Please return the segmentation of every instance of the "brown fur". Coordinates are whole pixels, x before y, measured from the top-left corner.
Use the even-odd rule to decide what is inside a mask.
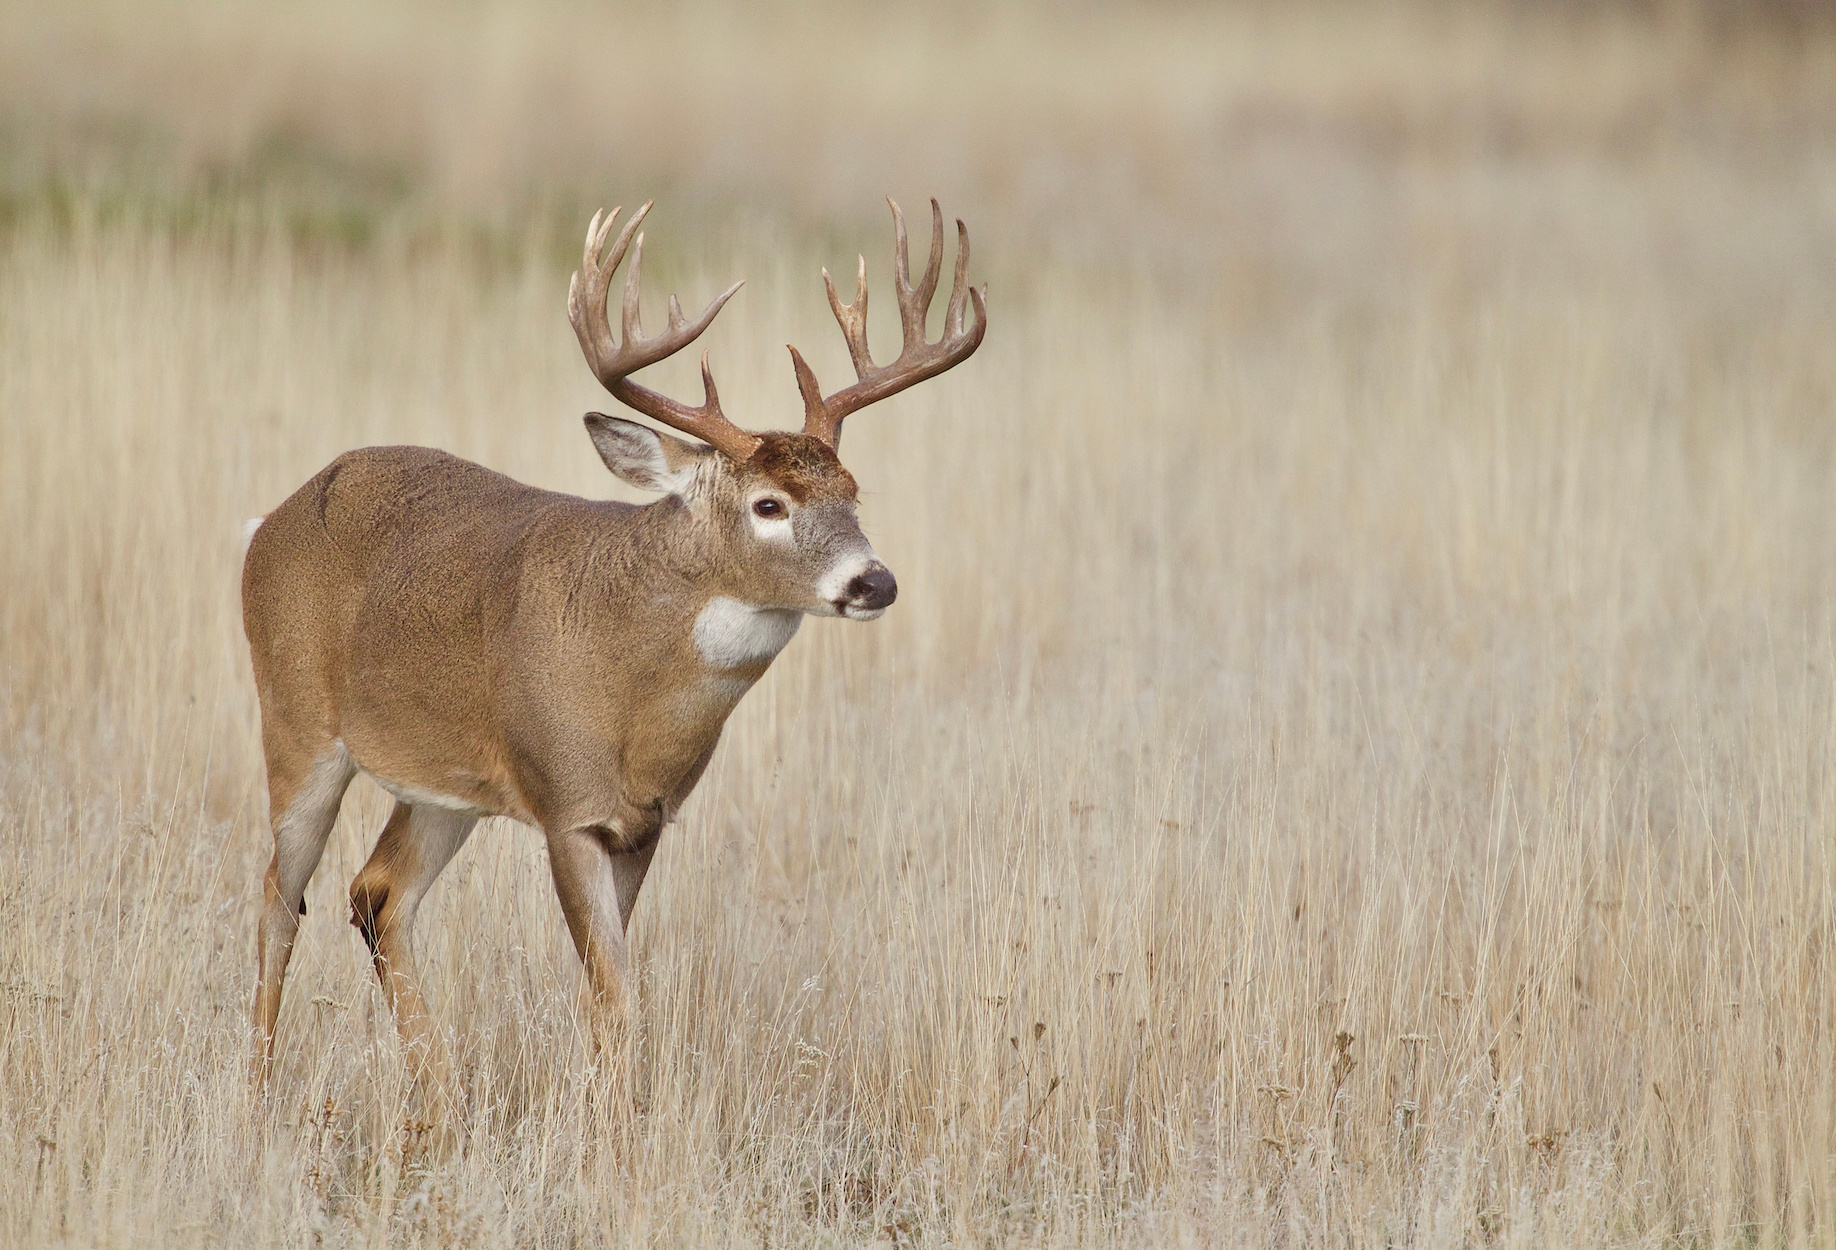
[[[942,264],[943,218],[933,199],[931,255],[918,287],[912,287],[902,215],[893,203],[903,347],[890,366],[874,366],[865,340],[865,262],[853,304],[829,295],[859,380],[825,399],[801,354],[791,351],[805,410],[804,432],[750,435],[724,418],[704,355],[704,403],[694,409],[634,383],[628,375],[694,341],[738,287],[731,287],[691,323],[674,310],[666,333],[644,340],[630,316],[615,341],[606,309],[613,277],[649,204],[637,211],[605,252],[617,212],[595,215],[569,293],[569,316],[593,372],[624,404],[704,441],[697,445],[603,413],[587,414],[587,431],[613,473],[667,497],[644,508],[541,492],[439,451],[406,446],[343,454],[268,516],[251,536],[242,580],[244,619],[260,701],[276,849],[266,879],[254,1013],[256,1082],[265,1078],[302,899],[350,779],[360,767],[398,794],[398,804],[351,890],[352,911],[419,1072],[441,1067],[412,965],[411,930],[417,904],[481,815],[509,815],[545,831],[557,895],[604,1021],[622,1015],[628,1002],[625,930],[662,830],[706,769],[727,717],[809,612],[871,620],[895,600],[897,584],[866,542],[855,515],[859,488],[834,451],[843,417],[966,360],[987,327],[982,293],[966,286],[968,243],[963,224],[943,339],[927,342],[924,320]],[[625,299],[635,305],[640,265],[634,252]]]
[[[695,621],[713,598],[834,614],[813,588],[838,555],[866,550],[854,516],[855,482],[827,447],[802,435],[769,435],[744,465],[703,447],[668,439],[666,457],[693,470],[693,489],[641,507],[543,492],[434,449],[375,447],[341,455],[266,518],[251,539],[243,574],[244,619],[261,706],[277,850],[268,875],[256,1017],[257,1077],[270,1063],[281,985],[307,883],[353,767],[368,771],[403,797],[351,889],[352,919],[369,947],[406,1039],[435,1071],[439,1062],[412,967],[409,933],[417,902],[481,815],[508,815],[546,831],[562,904],[599,1002],[626,1002],[624,928],[659,836],[706,768],[728,715],[771,658],[716,669],[696,648]],[[765,483],[798,501],[795,543],[765,542],[753,535],[747,503]]]
[[[775,433],[764,434],[746,466],[769,479],[800,504],[817,498],[852,501],[859,497],[856,481],[828,445],[806,434]]]

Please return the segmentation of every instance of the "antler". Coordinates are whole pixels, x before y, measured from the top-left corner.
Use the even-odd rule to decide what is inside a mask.
[[[824,399],[811,368],[793,345],[789,348],[805,410],[804,432],[835,448],[843,419],[852,413],[961,363],[979,347],[986,329],[985,288],[970,288],[965,281],[970,249],[965,225],[958,219],[959,252],[942,336],[937,343],[926,342],[926,317],[940,277],[943,254],[943,220],[939,203],[932,198],[932,241],[926,270],[916,289],[911,285],[906,231],[901,209],[888,197],[895,221],[895,285],[903,331],[902,353],[891,365],[875,366],[866,339],[867,286],[864,257],[859,259],[856,296],[852,304],[842,305],[826,268],[822,271],[830,305],[845,337],[858,381]],[[964,330],[965,302],[974,304],[974,327]]]
[[[742,283],[737,282],[713,300],[696,320],[686,321],[674,294],[669,299],[669,327],[663,334],[643,338],[639,317],[640,268],[643,234],[637,234],[622,300],[622,342],[614,344],[609,323],[608,298],[612,276],[624,257],[635,231],[653,205],[647,201],[624,226],[602,264],[600,254],[620,209],[615,207],[610,214],[595,213],[587,233],[582,264],[569,283],[568,314],[590,367],[605,387],[620,401],[640,413],[704,441],[736,460],[747,460],[761,440],[730,422],[722,412],[705,351],[701,363],[705,402],[699,407],[690,407],[629,380],[628,375],[673,354],[699,337]]]

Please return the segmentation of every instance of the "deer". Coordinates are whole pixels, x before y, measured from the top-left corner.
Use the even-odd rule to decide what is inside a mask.
[[[727,719],[810,615],[873,621],[895,601],[898,583],[861,531],[857,483],[837,455],[844,418],[968,360],[986,334],[986,288],[968,284],[968,230],[958,219],[955,271],[940,338],[929,341],[926,323],[944,261],[944,216],[933,198],[930,259],[914,285],[903,213],[891,199],[901,350],[891,364],[876,365],[868,347],[866,261],[859,257],[855,300],[843,305],[825,267],[821,274],[857,380],[825,396],[803,355],[788,349],[804,410],[802,431],[748,432],[725,418],[705,350],[701,359],[703,403],[693,408],[630,377],[696,341],[742,284],[733,284],[690,321],[672,294],[666,331],[645,337],[639,316],[644,203],[605,248],[621,209],[594,214],[568,294],[568,315],[591,372],[620,404],[689,438],[597,411],[584,416],[588,436],[612,475],[659,498],[641,505],[581,498],[535,488],[440,450],[400,445],[346,451],[267,515],[252,522],[241,577],[243,617],[259,703],[273,853],[264,877],[253,1010],[253,1087],[268,1085],[285,978],[312,879],[350,782],[362,771],[395,798],[373,851],[349,886],[351,921],[364,941],[417,1082],[444,1080],[447,1063],[416,972],[412,936],[417,908],[483,817],[506,816],[542,832],[565,924],[582,964],[594,1039],[625,1036],[635,993],[626,932],[659,841],[708,767]],[[629,249],[619,337],[610,327],[611,281]]]

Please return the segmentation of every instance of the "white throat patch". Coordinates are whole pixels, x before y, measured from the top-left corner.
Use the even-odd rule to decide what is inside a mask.
[[[768,661],[776,656],[797,632],[803,613],[790,609],[758,607],[717,595],[700,612],[694,624],[693,639],[697,651],[707,663],[716,668],[731,668]]]

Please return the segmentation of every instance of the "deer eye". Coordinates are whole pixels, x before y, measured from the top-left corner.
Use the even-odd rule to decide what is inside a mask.
[[[785,507],[782,501],[768,497],[757,500],[753,505],[753,512],[762,519],[775,519],[785,515]]]

